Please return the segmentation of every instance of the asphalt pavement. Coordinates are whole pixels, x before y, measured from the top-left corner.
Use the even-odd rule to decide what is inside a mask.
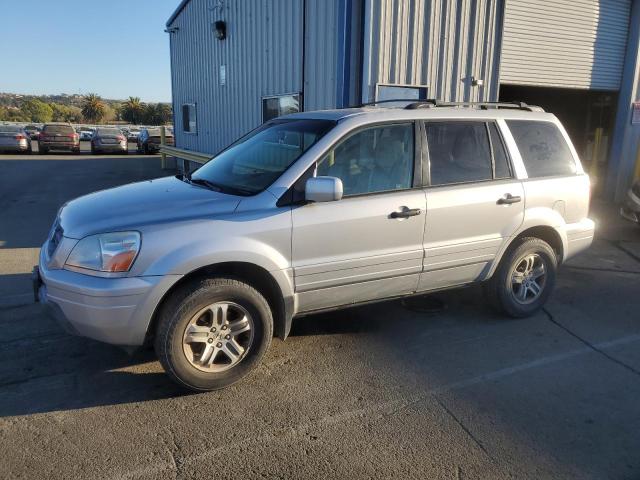
[[[242,382],[220,392],[188,395],[169,381],[150,349],[130,354],[118,348],[66,334],[32,302],[28,273],[58,208],[67,200],[98,189],[173,173],[161,170],[159,158],[133,155],[117,157],[84,155],[0,156],[0,444],[2,448],[0,478],[219,478],[523,478],[640,479],[640,228],[620,219],[614,206],[596,201],[592,215],[598,222],[598,236],[591,250],[560,268],[557,289],[544,311],[532,318],[516,320],[497,315],[485,305],[481,288],[466,288],[436,295],[445,308],[428,313],[396,301],[298,319],[287,342],[275,340],[262,365]]]

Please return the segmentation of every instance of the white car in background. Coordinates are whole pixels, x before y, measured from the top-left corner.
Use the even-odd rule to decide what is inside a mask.
[[[127,140],[130,142],[137,142],[137,140],[140,134],[140,129],[136,128],[132,128],[128,131],[127,136]]]
[[[95,129],[88,129],[82,128],[79,133],[81,142],[82,141],[90,141],[93,137]]]

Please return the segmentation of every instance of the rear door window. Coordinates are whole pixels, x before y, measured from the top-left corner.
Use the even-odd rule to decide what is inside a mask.
[[[482,181],[493,179],[493,171],[490,146],[485,122],[452,122],[426,122],[425,126],[428,144],[431,186],[452,184]]]
[[[554,123],[537,121],[521,120],[507,120],[506,122],[514,138],[524,163],[529,178],[572,175],[576,174],[576,164],[566,141],[558,128]]]

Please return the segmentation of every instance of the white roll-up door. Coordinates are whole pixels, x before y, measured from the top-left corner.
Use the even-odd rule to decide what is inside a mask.
[[[631,0],[506,0],[502,54],[500,70],[500,82],[508,84],[606,90],[619,90],[626,46]]]

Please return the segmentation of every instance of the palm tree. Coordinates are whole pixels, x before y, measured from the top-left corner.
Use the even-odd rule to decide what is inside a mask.
[[[105,106],[101,98],[97,94],[91,93],[85,97],[82,106],[82,114],[85,119],[89,122],[93,123],[97,123],[104,117],[105,111]]]
[[[144,113],[144,109],[145,105],[141,102],[139,97],[129,97],[128,100],[123,103],[121,109],[121,115],[124,120],[129,122],[133,124],[137,124],[141,122]]]

